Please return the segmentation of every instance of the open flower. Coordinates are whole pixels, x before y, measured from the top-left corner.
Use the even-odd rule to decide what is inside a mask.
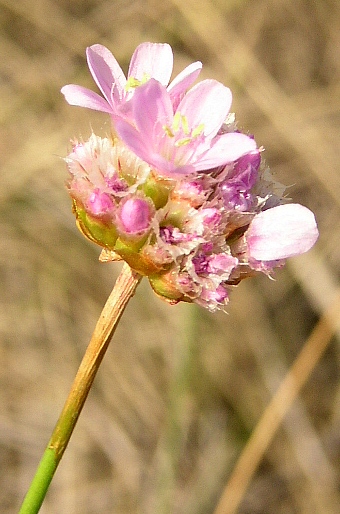
[[[170,92],[160,82],[152,79],[136,90],[132,101],[134,125],[123,119],[119,118],[115,119],[115,127],[119,136],[133,152],[156,169],[160,175],[188,175],[195,172],[204,171],[235,161],[243,155],[255,150],[257,145],[253,139],[239,132],[218,133],[229,112],[232,98],[230,89],[215,80],[205,80],[199,83],[186,93],[174,113]]]
[[[151,78],[158,80],[163,85],[167,87],[175,108],[185,92],[192,84],[199,74],[202,67],[200,62],[193,63],[184,69],[168,86],[173,68],[173,53],[169,44],[141,43],[136,49],[131,59],[127,79],[117,61],[110,51],[104,46],[97,44],[87,48],[86,52],[88,65],[94,80],[102,93],[103,97],[84,87],[72,84],[64,86],[61,90],[69,104],[88,108],[108,113],[112,115],[122,115],[129,116],[129,101],[137,87],[146,82]]]

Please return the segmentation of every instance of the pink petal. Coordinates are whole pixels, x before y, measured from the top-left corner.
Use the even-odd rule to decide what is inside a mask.
[[[121,99],[123,95],[126,82],[125,76],[120,66],[115,58],[112,54],[106,47],[99,44],[88,47],[86,51],[88,64],[91,73],[97,85],[109,103],[112,104],[112,98],[113,86],[115,86],[116,93],[118,97],[117,100]]]
[[[162,137],[164,133],[164,126],[171,126],[173,118],[173,112],[171,100],[166,88],[154,79],[150,79],[146,84],[136,88],[133,99],[133,107],[134,119],[138,128],[142,135],[143,139],[150,139],[155,148],[159,146]]]
[[[200,82],[190,90],[188,92],[178,106],[178,110],[183,115],[187,117],[189,127],[195,128],[202,124],[204,125],[204,132],[205,136],[214,137],[227,117],[231,106],[232,96],[230,89],[219,82],[214,80],[205,80]]]
[[[156,169],[159,174],[165,176],[181,176],[188,175],[195,171],[192,165],[177,166],[173,163],[167,160],[154,150],[151,139],[145,137],[129,123],[121,118],[117,118],[115,121],[115,128],[119,136],[132,151],[140,158]]]
[[[264,211],[255,216],[250,225],[246,233],[246,238],[248,245],[249,256],[256,260],[270,261],[283,259],[306,252],[313,246],[318,237],[318,231],[314,215],[310,210],[305,207],[298,204],[285,204]]]
[[[152,151],[152,147],[150,147],[150,139],[146,138],[128,122],[121,118],[116,118],[114,122],[115,129],[118,135],[131,150],[139,157],[147,162],[149,162],[148,158]]]
[[[145,77],[154,78],[167,87],[171,76],[173,67],[173,55],[171,47],[167,44],[147,43],[142,43],[135,50],[131,59],[128,73],[128,77],[132,77],[142,81]]]
[[[62,94],[64,95],[67,102],[71,105],[73,105],[87,108],[112,114],[112,108],[101,96],[94,92],[84,87],[70,84],[72,85],[65,85],[61,90]]]
[[[211,147],[202,155],[197,157],[197,164],[195,164],[195,168],[197,171],[206,170],[232,162],[244,155],[253,151],[256,150],[256,142],[251,138],[243,134],[234,132],[236,133],[228,133],[214,138]]]
[[[184,94],[187,90],[191,86],[198,76],[202,68],[202,63],[198,61],[191,64],[185,68],[182,72],[178,74],[168,87],[167,89],[170,94],[173,106],[175,112]]]

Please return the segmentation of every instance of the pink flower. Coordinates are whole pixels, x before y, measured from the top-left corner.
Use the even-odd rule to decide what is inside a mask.
[[[283,259],[307,252],[315,243],[318,237],[318,231],[314,215],[310,210],[303,206],[298,204],[284,204],[264,211],[256,215],[252,221],[246,233],[249,257],[259,261],[271,261]]]
[[[275,269],[284,265],[286,258],[308,251],[318,239],[318,230],[313,213],[301,205],[284,203],[283,186],[275,182],[261,160],[261,151],[252,138],[237,131],[233,117],[229,114],[232,98],[231,91],[217,80],[204,80],[188,90],[201,70],[201,63],[192,63],[168,86],[172,70],[173,55],[169,45],[145,43],[138,47],[132,56],[127,79],[110,51],[99,44],[86,49],[89,69],[104,97],[74,84],[61,89],[69,103],[109,113],[114,124],[114,138],[99,138],[93,134],[87,142],[74,142],[66,160],[69,171],[68,187],[79,228],[88,239],[113,252],[114,261],[119,257],[127,262],[136,272],[148,277],[155,292],[172,304],[181,301],[194,302],[213,311],[227,308],[230,290],[246,278],[261,273],[271,276]]]
[[[104,46],[97,44],[87,48],[86,52],[89,69],[98,87],[102,93],[103,97],[88,89],[77,85],[66,85],[61,90],[69,104],[88,108],[108,113],[112,115],[119,114],[129,116],[129,107],[128,103],[137,87],[152,78],[167,87],[175,108],[185,92],[195,80],[199,74],[202,67],[200,62],[193,63],[184,69],[168,87],[173,67],[173,53],[169,44],[144,43],[137,47],[131,59],[127,79],[117,61],[110,51]]]
[[[229,112],[232,97],[230,89],[215,80],[205,80],[199,83],[186,93],[174,113],[171,95],[163,85],[155,79],[151,79],[136,90],[132,101],[134,126],[125,120],[118,117],[115,121],[115,127],[119,136],[134,153],[156,169],[162,175],[187,175],[195,172],[208,170],[234,161],[242,156],[256,149],[256,144],[253,139],[243,134],[234,132],[219,134],[218,133]]]

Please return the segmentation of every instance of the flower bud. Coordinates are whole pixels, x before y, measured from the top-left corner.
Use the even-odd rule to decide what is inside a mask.
[[[105,221],[99,217],[97,218],[88,213],[83,207],[74,200],[73,203],[73,209],[76,216],[77,225],[80,231],[90,240],[103,247],[113,250],[117,240],[117,232],[114,225]]]
[[[135,240],[139,240],[145,236],[150,229],[151,220],[155,210],[153,204],[149,199],[138,196],[133,196],[122,199],[118,207],[116,217],[117,229],[122,239]]]
[[[154,292],[164,300],[171,304],[175,304],[179,302],[184,299],[184,294],[178,290],[175,283],[172,279],[172,272],[163,273],[149,276],[149,280]]]

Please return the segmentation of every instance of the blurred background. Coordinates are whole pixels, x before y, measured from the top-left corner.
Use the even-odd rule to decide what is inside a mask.
[[[99,250],[78,233],[64,184],[67,176],[64,161],[72,137],[88,137],[92,130],[103,136],[110,130],[108,116],[67,105],[59,91],[68,82],[96,89],[86,66],[85,47],[95,43],[107,45],[126,71],[134,47],[144,41],[169,42],[175,51],[175,74],[196,59],[204,62],[201,78],[216,78],[233,89],[233,105],[240,127],[254,134],[276,179],[289,186],[289,196],[316,212],[321,237],[312,252],[291,260],[274,281],[261,277],[243,282],[233,293],[228,314],[212,314],[190,305],[168,306],[153,295],[146,280],[141,283],[117,330],[41,512],[45,514],[212,514],[236,461],[258,420],[322,313],[334,300],[340,276],[340,227],[339,130],[340,108],[340,3],[336,0],[84,0],[0,0],[0,412],[0,513],[16,513],[59,414],[99,314],[120,269],[120,263],[98,263]],[[336,334],[264,455],[238,510],[239,514],[335,514],[339,512],[340,431],[339,344]]]

